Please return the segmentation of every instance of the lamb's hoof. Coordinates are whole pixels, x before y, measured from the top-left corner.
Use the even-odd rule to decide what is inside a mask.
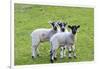
[[[38,53],[37,56],[40,56]]]
[[[72,59],[72,57],[67,57],[70,59]]]
[[[57,61],[57,59],[58,58],[54,57],[54,60]]]
[[[32,56],[32,59],[37,58],[34,56]]]
[[[74,56],[75,59],[78,59],[76,58],[78,57]]]
[[[55,62],[51,59],[50,62],[53,63]]]
[[[32,56],[32,59],[34,59],[34,56]]]

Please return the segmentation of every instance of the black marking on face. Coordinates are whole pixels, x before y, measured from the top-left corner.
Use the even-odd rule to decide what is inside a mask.
[[[65,32],[65,30],[66,24],[64,23],[59,23],[58,25],[60,26],[60,30],[63,32]]]
[[[71,25],[67,26],[71,29],[73,34],[76,34],[77,30],[80,26],[81,25],[75,26],[77,25],[69,26]]]
[[[54,22],[51,23],[51,24],[54,30],[57,31],[57,24]]]

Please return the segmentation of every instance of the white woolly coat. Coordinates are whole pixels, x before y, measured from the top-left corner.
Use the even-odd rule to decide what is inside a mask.
[[[52,29],[47,29],[41,28],[43,29],[38,29],[34,30],[31,34],[33,43],[32,41],[32,44],[36,45],[35,44],[37,45],[38,41],[41,42],[48,41],[52,35],[53,35],[57,32]]]
[[[73,32],[59,32],[61,33],[57,33],[51,37],[50,42],[52,46],[52,49],[56,49],[56,46],[58,48],[60,46],[72,46],[74,43],[74,38],[75,38],[73,34],[71,33]]]

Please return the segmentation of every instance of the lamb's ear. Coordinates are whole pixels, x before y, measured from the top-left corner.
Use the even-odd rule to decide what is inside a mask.
[[[61,24],[60,21],[57,21],[57,24],[60,25]]]
[[[57,22],[58,25],[60,25],[60,22]]]
[[[61,23],[60,22],[56,23],[60,26],[61,26]]]
[[[64,23],[64,26],[68,25],[66,24],[68,23]]]
[[[54,28],[54,22],[53,22],[51,24]]]
[[[53,23],[51,22],[53,21],[48,21],[49,24]]]
[[[80,25],[78,25],[77,28],[80,28]]]
[[[68,27],[68,28],[72,28],[69,24]]]
[[[53,26],[54,26],[54,22],[50,21],[48,23]]]

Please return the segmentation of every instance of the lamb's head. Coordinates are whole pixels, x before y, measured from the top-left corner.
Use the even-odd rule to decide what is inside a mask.
[[[57,31],[57,26],[59,25],[55,22],[50,22],[48,23],[52,26],[53,30]]]
[[[66,23],[62,22],[59,22],[58,24],[60,28],[61,31],[64,32],[66,27]]]
[[[69,25],[68,24],[68,28],[70,28],[73,34],[76,34],[77,30],[80,26],[81,25],[71,25],[73,26]]]

